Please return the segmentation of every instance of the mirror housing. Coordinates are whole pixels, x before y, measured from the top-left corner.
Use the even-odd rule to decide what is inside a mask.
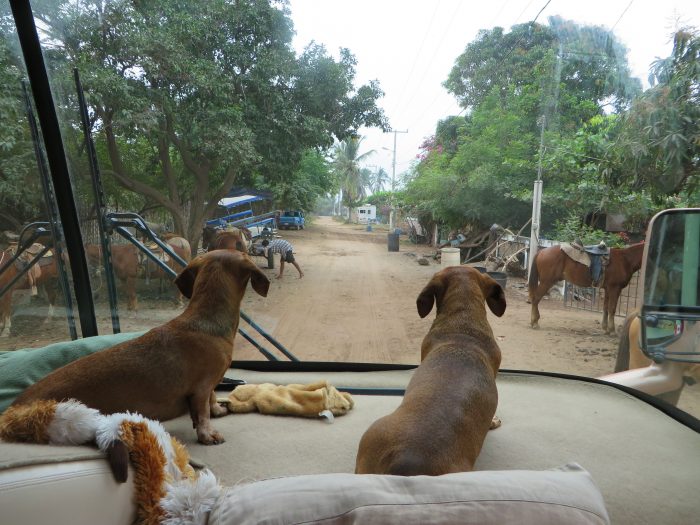
[[[642,269],[641,346],[644,353],[657,363],[672,361],[700,364],[700,208],[666,209],[654,216],[648,226]]]

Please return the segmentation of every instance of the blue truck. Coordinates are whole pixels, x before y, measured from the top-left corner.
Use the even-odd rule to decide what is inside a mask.
[[[304,212],[300,210],[288,210],[282,212],[279,217],[278,222],[278,229],[295,229],[297,230],[304,229],[305,223]]]

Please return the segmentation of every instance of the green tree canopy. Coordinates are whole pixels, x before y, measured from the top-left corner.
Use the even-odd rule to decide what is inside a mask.
[[[434,218],[455,228],[470,223],[484,227],[495,223],[517,227],[524,225],[530,217],[532,185],[540,172],[545,182],[545,191],[559,174],[547,171],[539,155],[548,151],[556,141],[574,134],[592,118],[627,107],[640,88],[639,80],[631,78],[626,61],[626,49],[607,31],[600,27],[580,25],[554,16],[547,26],[532,23],[515,25],[509,33],[498,27],[481,31],[458,58],[444,85],[459,100],[467,115],[443,120],[437,126],[435,136],[424,145],[424,152],[406,192],[406,201],[423,213],[430,209]],[[566,211],[562,210],[546,217],[553,221]]]
[[[146,201],[166,209],[172,215],[176,229],[197,242],[203,221],[211,216],[220,198],[234,185],[260,184],[272,189],[282,202],[307,207],[313,199],[308,191],[327,191],[317,171],[304,169],[310,149],[322,152],[334,142],[352,136],[360,126],[389,127],[377,101],[383,94],[375,81],[355,88],[355,59],[348,50],[340,50],[340,60],[334,60],[322,46],[311,43],[298,58],[291,45],[293,30],[286,0],[256,0],[248,3],[223,0],[184,4],[176,0],[156,0],[148,2],[83,0],[40,4],[36,9],[46,25],[48,55],[68,105],[73,89],[70,67],[79,69],[93,117],[103,176],[144,197]]]
[[[657,60],[652,66],[649,78],[652,87],[636,99],[630,111],[624,115],[617,149],[611,150],[606,160],[606,180],[615,186],[628,184],[635,189],[648,188],[653,198],[658,202],[671,195],[693,195],[700,189],[700,37],[695,29],[687,28],[675,32],[672,53],[668,58]]]

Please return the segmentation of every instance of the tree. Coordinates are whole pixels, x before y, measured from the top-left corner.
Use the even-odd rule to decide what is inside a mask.
[[[366,194],[365,190],[367,183],[367,175],[363,173],[359,165],[364,160],[374,153],[374,149],[361,154],[359,152],[363,137],[353,137],[342,141],[336,145],[333,151],[333,170],[337,180],[338,186],[342,192],[343,200],[343,204],[348,207],[348,221],[350,218],[350,209],[360,205]]]
[[[632,97],[639,89],[639,82],[631,78],[625,59],[626,49],[607,31],[599,27],[583,26],[557,18],[550,18],[548,26],[530,23],[513,26],[509,33],[498,27],[481,31],[458,58],[444,85],[460,102],[467,114],[463,117],[450,117],[437,124],[435,136],[424,144],[424,150],[406,194],[409,203],[422,213],[432,213],[433,218],[454,228],[470,224],[483,229],[494,223],[519,227],[525,224],[531,213],[532,185],[541,167],[545,185],[545,197],[559,175],[556,171],[545,171],[546,164],[540,162],[540,152],[547,152],[559,141],[574,134],[587,122],[612,108],[618,112],[628,106]],[[554,221],[568,210],[543,210],[543,218]]]
[[[637,189],[644,187],[650,189],[654,198],[658,202],[666,197],[684,193],[693,196],[700,188],[700,37],[694,28],[686,28],[675,32],[672,56],[656,61],[651,67],[649,79],[652,87],[636,100],[622,122],[618,148],[611,151],[606,160],[608,164],[607,179],[613,185],[628,184]]]
[[[185,234],[193,246],[197,246],[203,221],[211,216],[219,200],[236,184],[263,184],[284,198],[307,202],[311,199],[290,196],[289,188],[307,150],[325,147],[354,133],[362,125],[386,127],[386,119],[375,103],[382,93],[375,81],[355,89],[354,57],[345,49],[337,62],[320,46],[312,44],[297,59],[291,45],[293,30],[285,0],[234,2],[223,0],[184,4],[176,0],[156,0],[148,2],[82,0],[46,7],[45,20],[54,57],[79,68],[94,119],[93,129],[98,139],[103,175],[170,212],[177,230]],[[70,77],[64,75],[64,92],[72,92]]]
[[[298,168],[289,179],[280,182],[272,186],[275,197],[275,201],[280,209],[298,209],[310,211],[314,208],[319,197],[328,194],[334,188],[334,182],[329,161],[326,156],[315,150],[308,150],[303,155]]]
[[[388,174],[384,168],[379,167],[372,175],[370,185],[373,193],[378,193],[384,191],[384,186],[390,182],[390,179]]]
[[[46,215],[41,212],[43,196],[39,182],[38,170],[28,123],[21,81],[23,77],[24,67],[16,51],[10,48],[9,39],[4,37],[14,32],[10,19],[5,17],[0,20],[0,60],[0,129],[0,152],[2,159],[0,166],[0,221],[5,227],[18,231],[26,222],[40,218],[47,220]]]

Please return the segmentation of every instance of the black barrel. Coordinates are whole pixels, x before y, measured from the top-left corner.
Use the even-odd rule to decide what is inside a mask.
[[[392,252],[398,252],[399,250],[399,234],[397,233],[389,233],[388,236],[388,251]]]
[[[499,272],[493,271],[495,272],[487,272],[487,274],[493,278],[501,287],[505,289],[506,288],[507,278],[507,274],[504,272]]]

